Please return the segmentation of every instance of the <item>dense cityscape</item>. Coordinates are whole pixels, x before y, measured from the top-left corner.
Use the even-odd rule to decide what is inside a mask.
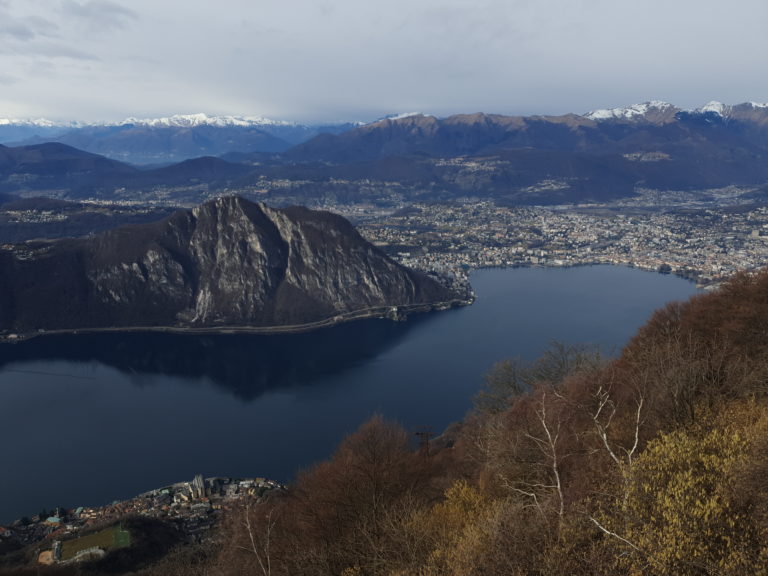
[[[469,269],[483,267],[539,265],[546,266],[568,266],[592,264],[613,264],[677,274],[706,285],[717,282],[740,270],[751,270],[762,266],[768,256],[768,207],[679,207],[663,210],[629,206],[505,207],[483,201],[450,205],[415,204],[386,216],[360,218],[359,229],[366,238],[383,247],[404,264],[424,270]]]

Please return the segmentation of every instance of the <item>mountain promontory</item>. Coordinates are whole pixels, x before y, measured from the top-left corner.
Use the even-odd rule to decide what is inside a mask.
[[[116,329],[222,330],[227,329],[254,330],[307,328],[361,317],[395,315],[413,310],[440,308],[460,303],[466,298],[426,275],[400,266],[363,238],[346,219],[330,213],[298,207],[275,209],[234,196],[213,199],[191,210],[180,210],[163,220],[147,224],[122,227],[88,238],[41,241],[2,246],[0,253],[0,331],[9,339],[50,331]]]

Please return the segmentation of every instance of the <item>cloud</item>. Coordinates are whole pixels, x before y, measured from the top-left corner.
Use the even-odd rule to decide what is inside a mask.
[[[0,25],[0,37],[13,39],[19,41],[25,41],[33,39],[36,35],[32,29],[25,25],[17,22],[16,23],[7,21]]]
[[[62,0],[61,7],[65,15],[72,16],[84,23],[91,29],[118,29],[125,28],[128,23],[139,19],[136,12],[117,3],[109,0],[91,0],[84,2],[78,2],[74,0]]]
[[[42,18],[30,17],[15,18],[3,13],[3,5],[0,3],[0,56],[4,61],[4,67],[0,73],[6,75],[14,69],[23,66],[31,60],[38,62],[42,59],[53,60],[68,59],[72,60],[91,61],[100,60],[94,54],[83,48],[83,43],[72,42],[68,36],[60,32],[57,26]]]
[[[10,6],[8,2],[0,2],[0,39],[9,40],[20,42],[28,42],[40,37],[51,37],[56,35],[58,28],[56,24],[42,17],[34,15],[30,16],[20,16],[16,15],[9,10]]]
[[[3,99],[15,99],[32,113],[84,119],[80,115],[112,117],[185,111],[236,114],[260,114],[293,120],[370,119],[388,113],[415,109],[440,115],[477,110],[505,113],[560,113],[626,105],[649,99],[665,99],[681,106],[697,106],[711,99],[733,102],[744,100],[768,101],[768,77],[758,73],[768,50],[768,37],[762,31],[768,15],[766,0],[734,0],[725,11],[717,0],[648,0],[641,6],[631,0],[422,0],[218,0],[215,4],[174,0],[0,0],[0,70]]]
[[[99,61],[98,57],[90,53],[77,49],[65,44],[56,42],[38,42],[27,52],[31,55],[41,56],[52,59],[65,59],[85,61]]]

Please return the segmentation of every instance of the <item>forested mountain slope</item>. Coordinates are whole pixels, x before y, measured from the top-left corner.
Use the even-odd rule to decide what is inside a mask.
[[[614,361],[604,362],[593,351],[557,345],[532,367],[507,360],[494,368],[472,414],[427,454],[414,452],[405,431],[376,417],[345,441],[332,458],[301,475],[288,495],[251,509],[231,512],[223,553],[210,559],[218,574],[238,574],[270,559],[272,574],[431,574],[458,575],[527,574],[553,575],[572,574],[736,575],[768,573],[768,420],[766,379],[768,372],[768,273],[738,276],[720,291],[660,309]],[[250,545],[251,534],[258,537],[256,548]]]

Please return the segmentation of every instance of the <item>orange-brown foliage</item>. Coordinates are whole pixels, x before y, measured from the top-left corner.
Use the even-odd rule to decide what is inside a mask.
[[[695,447],[729,422],[745,447],[728,463],[723,518],[738,517],[747,529],[717,534],[718,542],[735,541],[725,547],[701,543],[708,562],[722,562],[718,570],[730,574],[751,561],[757,574],[768,559],[768,485],[768,423],[758,415],[765,410],[768,362],[768,274],[740,275],[718,292],[668,305],[654,314],[617,359],[606,364],[576,348],[554,347],[530,370],[514,362],[499,365],[489,377],[489,387],[472,414],[455,431],[456,446],[426,458],[412,450],[405,431],[376,417],[344,441],[331,459],[301,474],[286,496],[232,515],[221,564],[258,571],[260,564],[253,558],[252,535],[272,530],[270,574],[360,574],[468,575],[519,574],[631,574],[654,562],[657,573],[667,549],[651,549],[656,535],[646,532],[643,512],[663,505],[663,497],[645,508],[636,501],[651,471],[697,464]],[[680,512],[674,521],[685,525],[686,507],[672,504],[664,510]],[[713,467],[714,482],[724,473]],[[709,564],[696,573],[713,573]],[[248,528],[242,514],[253,515]]]

